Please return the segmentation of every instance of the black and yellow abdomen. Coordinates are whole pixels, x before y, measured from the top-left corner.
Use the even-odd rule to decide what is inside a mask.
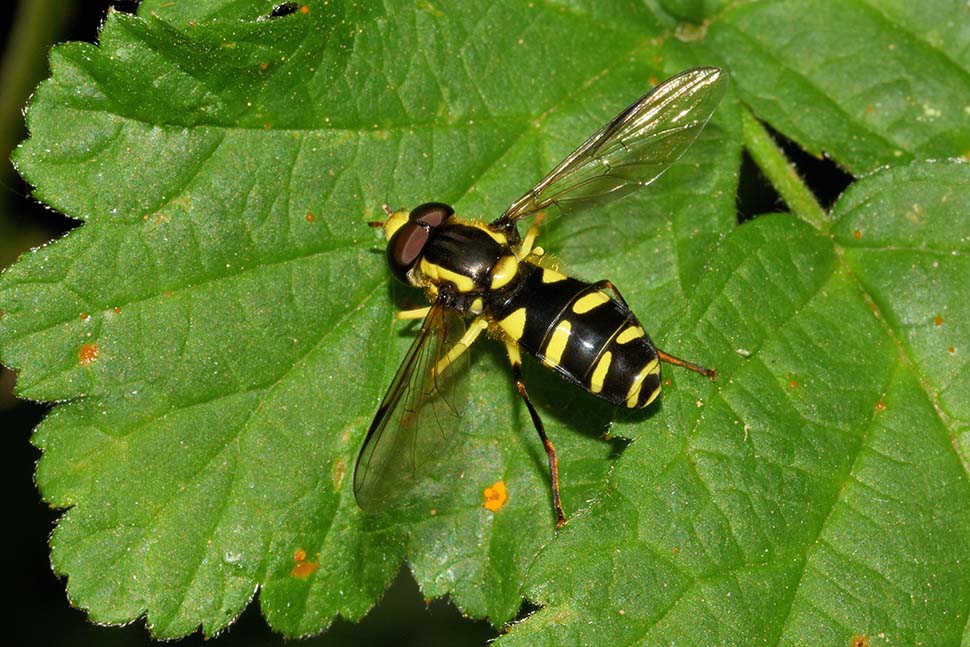
[[[614,404],[631,408],[646,407],[660,392],[659,362],[656,349],[630,309],[600,287],[526,262],[519,265],[516,289],[500,301],[492,301],[489,306],[494,322],[509,339],[569,381]]]

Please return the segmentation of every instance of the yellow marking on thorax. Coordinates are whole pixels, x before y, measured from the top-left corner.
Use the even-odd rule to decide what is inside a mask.
[[[523,336],[526,319],[526,308],[522,307],[514,311],[506,317],[498,322],[499,327],[514,341],[518,341]]]
[[[500,245],[504,246],[508,246],[508,240],[504,233],[492,230],[486,223],[453,218],[451,221],[452,222],[479,229],[484,232]]]
[[[610,351],[606,351],[598,361],[590,379],[590,391],[595,394],[601,392],[605,379],[611,364],[612,354]]]
[[[571,322],[565,319],[561,319],[558,323],[556,327],[552,332],[543,352],[544,356],[543,363],[549,366],[558,366],[561,360],[564,351],[571,335]]]
[[[628,393],[626,404],[627,408],[637,408],[640,395],[644,379],[651,374],[659,374],[659,361],[655,358],[644,367],[635,377]],[[649,405],[659,394],[660,388],[658,387],[641,407]]]
[[[604,292],[597,290],[586,294],[577,300],[572,307],[572,311],[577,314],[583,314],[611,300]]]
[[[507,255],[499,259],[493,267],[491,271],[491,289],[496,290],[501,288],[508,284],[514,277],[518,270],[518,259],[513,255]]]
[[[616,340],[617,343],[622,345],[634,340],[645,336],[645,332],[643,328],[639,326],[629,326],[617,335]]]
[[[476,286],[474,282],[470,277],[463,275],[429,262],[422,257],[419,264],[419,273],[426,279],[434,283],[439,283],[445,281],[452,283],[459,292],[464,293],[472,292],[476,290]]]
[[[561,281],[566,279],[567,277],[564,275],[548,268],[540,267],[542,274],[541,279],[543,283],[553,283]]]

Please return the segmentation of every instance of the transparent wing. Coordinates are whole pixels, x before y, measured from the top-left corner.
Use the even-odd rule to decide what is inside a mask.
[[[505,225],[555,204],[564,211],[616,199],[652,182],[673,164],[694,141],[717,107],[726,89],[725,73],[714,67],[701,67],[685,71],[661,83],[620,113],[563,160],[534,187],[510,206],[494,224]]]
[[[359,506],[367,512],[376,511],[390,502],[408,493],[446,452],[456,434],[466,398],[465,380],[468,370],[468,352],[463,353],[439,372],[436,368],[440,361],[463,336],[465,328],[462,318],[451,309],[435,304],[425,319],[417,336],[408,351],[375,416],[357,460],[354,478],[354,491]]]

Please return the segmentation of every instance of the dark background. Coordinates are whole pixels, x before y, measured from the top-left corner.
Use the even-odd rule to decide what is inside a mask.
[[[99,627],[88,622],[83,612],[72,608],[65,593],[65,582],[51,572],[46,541],[59,515],[41,500],[32,478],[39,452],[28,442],[31,432],[47,412],[48,406],[16,400],[12,394],[14,373],[0,368],[0,476],[8,507],[6,583],[12,599],[5,607],[9,619],[6,631],[8,645],[155,645],[141,619],[126,627]],[[95,42],[109,4],[122,11],[134,12],[137,2],[49,0],[22,0],[18,5],[3,5],[5,36],[0,69],[0,211],[0,269],[13,263],[20,253],[62,235],[78,224],[27,197],[29,190],[8,162],[10,152],[25,136],[22,109],[35,85],[47,75],[47,54],[52,43],[76,40]],[[481,645],[497,635],[487,622],[466,620],[447,600],[426,604],[406,568],[374,611],[358,625],[338,620],[326,634],[298,644],[312,646],[355,644],[378,645]],[[851,179],[827,160],[810,157],[780,137],[776,139],[827,209]],[[738,200],[740,222],[760,213],[781,210],[785,207],[748,157],[744,156]],[[218,638],[218,645],[283,645],[284,639],[268,630],[255,601],[229,630]],[[203,645],[203,638],[197,634],[169,645]]]
[[[151,639],[142,618],[126,627],[101,627],[88,622],[85,612],[72,608],[66,596],[65,581],[52,573],[46,541],[59,515],[42,501],[32,479],[39,453],[29,442],[31,432],[50,407],[13,398],[14,374],[3,367],[0,379],[0,477],[7,507],[6,583],[11,600],[3,605],[7,619],[5,643],[13,645],[85,645],[128,646],[160,644]],[[0,269],[9,266],[24,251],[61,236],[79,223],[47,209],[29,197],[29,187],[19,178],[9,161],[10,150],[26,137],[22,109],[37,83],[48,75],[47,57],[51,44],[72,40],[95,42],[109,4],[119,10],[133,12],[137,2],[46,0],[23,0],[18,4],[3,5],[4,47],[0,64],[0,205]],[[326,634],[294,644],[316,647],[351,644],[380,645],[481,645],[497,634],[487,622],[466,620],[448,601],[425,602],[406,568],[379,604],[359,625],[338,620]],[[215,641],[204,641],[199,633],[169,645],[284,645],[284,639],[269,630],[258,609],[258,601],[251,604],[239,620]]]

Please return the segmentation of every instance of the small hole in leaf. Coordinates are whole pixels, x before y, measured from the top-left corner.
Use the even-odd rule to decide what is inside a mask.
[[[771,128],[766,122],[765,127],[821,206],[828,210],[853,180],[852,176],[841,169],[828,157],[819,158],[803,150],[795,143]],[[745,151],[742,159],[738,195],[738,222],[742,223],[762,213],[783,210],[787,210],[781,197]]]
[[[742,157],[737,198],[737,218],[739,224],[746,222],[761,214],[782,210],[785,208],[780,196],[755,163],[745,149]]]
[[[853,180],[852,176],[837,166],[835,162],[826,156],[819,158],[806,152],[793,142],[775,132],[771,131],[773,137],[783,149],[790,162],[794,164],[803,180],[824,209],[829,209],[850,184]]]

